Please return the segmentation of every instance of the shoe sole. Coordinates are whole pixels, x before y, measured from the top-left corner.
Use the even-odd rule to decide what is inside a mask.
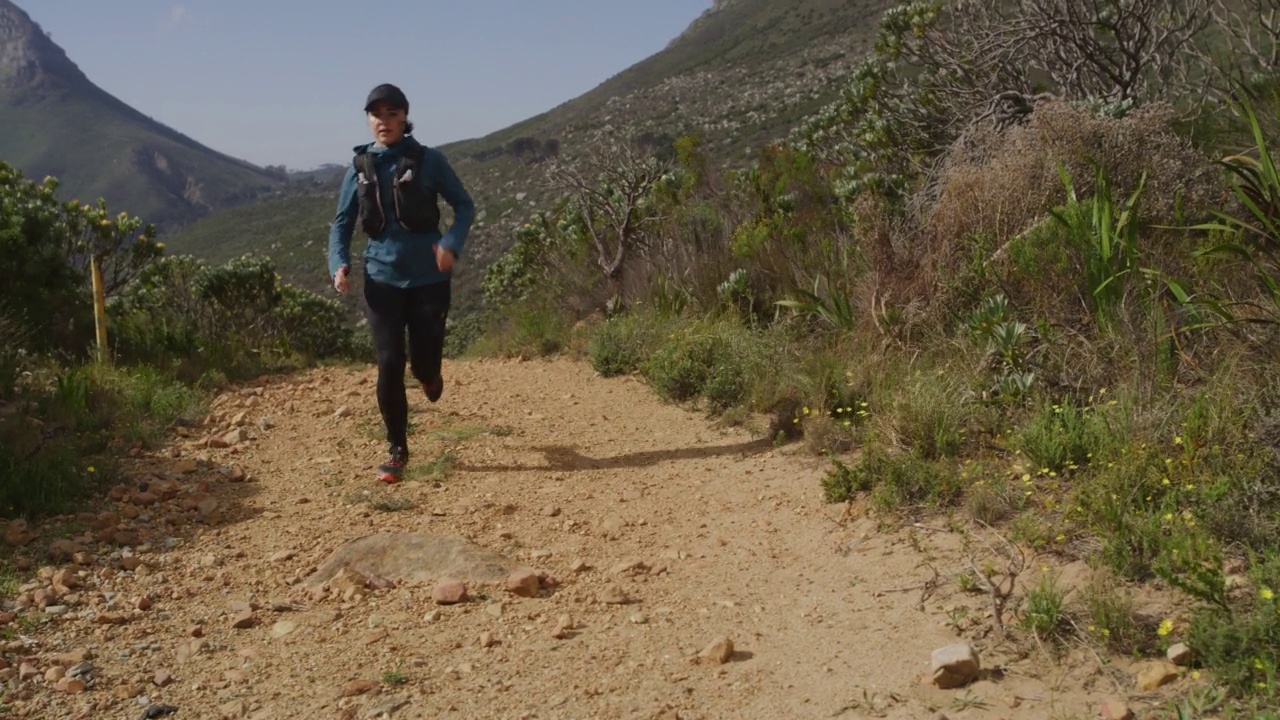
[[[378,481],[387,484],[396,484],[400,482],[402,478],[398,475],[391,473],[383,473],[378,477]]]

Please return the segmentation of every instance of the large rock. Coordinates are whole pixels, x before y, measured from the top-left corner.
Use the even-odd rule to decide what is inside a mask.
[[[977,679],[980,673],[980,661],[976,649],[969,643],[963,642],[936,649],[932,655],[932,664],[933,682],[939,689],[948,689],[961,687]]]
[[[372,578],[383,578],[404,583],[432,583],[445,577],[460,581],[483,584],[501,583],[519,565],[495,552],[460,538],[406,533],[382,533],[356,539],[337,549],[302,583],[303,587],[319,587],[345,569]]]

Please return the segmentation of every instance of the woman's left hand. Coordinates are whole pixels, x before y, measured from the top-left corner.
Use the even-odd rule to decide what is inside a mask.
[[[450,272],[455,258],[453,252],[445,248],[438,244],[434,246],[438,269],[446,273]]]

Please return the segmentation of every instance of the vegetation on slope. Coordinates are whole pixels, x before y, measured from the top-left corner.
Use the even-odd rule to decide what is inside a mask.
[[[354,334],[341,326],[342,308],[338,304],[282,282],[270,263],[262,258],[237,258],[223,265],[209,265],[188,256],[166,256],[153,228],[126,213],[112,214],[102,202],[95,206],[56,200],[56,180],[33,183],[8,164],[0,163],[0,272],[8,279],[0,288],[0,423],[0,517],[32,517],[73,508],[91,490],[115,483],[111,459],[129,448],[157,441],[172,423],[197,419],[206,391],[267,371],[324,359],[351,357],[362,349]],[[107,301],[109,349],[106,358],[91,353],[94,334],[88,258],[100,261]]]
[[[1271,480],[1280,469],[1275,362],[1280,325],[1280,181],[1272,36],[1228,53],[1209,10],[1245,20],[1266,7],[1195,0],[1141,0],[1111,14],[1112,3],[973,4],[947,16],[937,3],[913,2],[886,12],[876,53],[849,75],[844,95],[744,170],[719,171],[696,136],[677,140],[674,159],[615,144],[584,165],[554,164],[549,175],[566,199],[522,226],[511,249],[486,273],[487,325],[470,353],[519,355],[578,352],[604,375],[638,373],[661,395],[746,423],[763,413],[777,442],[799,441],[830,458],[825,497],[892,518],[938,511],[994,527],[1019,545],[1092,563],[1100,580],[1087,590],[1044,584],[1009,610],[1021,635],[1055,647],[1078,641],[1141,658],[1185,641],[1197,667],[1186,702],[1167,711],[1170,718],[1214,712],[1253,717],[1280,709],[1275,682],[1280,663],[1280,497]],[[1187,604],[1155,618],[1137,613],[1130,588],[1143,582],[1178,590]],[[977,567],[962,583],[997,588],[999,572]],[[1145,32],[1174,17],[1176,33]],[[1036,43],[1056,37],[1054,53]]]
[[[632,139],[655,149],[667,148],[679,134],[697,132],[709,141],[708,151],[718,163],[740,165],[749,159],[744,151],[783,137],[803,118],[839,95],[841,80],[874,43],[876,28],[871,18],[888,6],[887,0],[848,3],[823,0],[784,3],[738,0],[702,17],[668,47],[572,101],[487,136],[441,146],[472,193],[481,214],[463,262],[457,267],[454,320],[464,323],[479,308],[482,273],[510,245],[518,228],[533,212],[550,207],[558,198],[559,190],[541,180],[541,170],[553,157],[580,158],[607,135]],[[257,243],[251,229],[260,228],[281,240],[279,249],[255,248],[274,260],[287,281],[318,290],[327,273],[323,256],[302,245],[314,235],[299,236],[302,228],[318,227],[332,220],[334,196],[327,199],[293,198],[217,213],[165,239],[170,246],[218,263]]]

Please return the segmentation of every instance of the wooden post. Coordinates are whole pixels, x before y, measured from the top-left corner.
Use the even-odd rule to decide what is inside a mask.
[[[105,292],[100,264],[98,256],[94,255],[91,260],[91,270],[93,290],[95,326],[96,334],[98,362],[106,362],[108,358],[107,337],[105,302]]]

